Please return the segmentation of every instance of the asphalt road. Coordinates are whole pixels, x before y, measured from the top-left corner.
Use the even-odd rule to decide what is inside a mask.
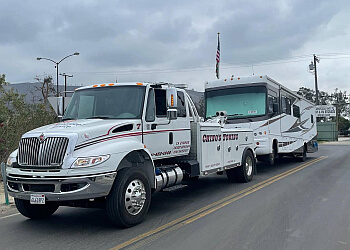
[[[228,183],[225,175],[202,178],[197,181],[189,183],[188,187],[174,192],[163,192],[153,196],[149,213],[141,225],[128,229],[119,229],[111,226],[103,210],[61,207],[50,219],[37,221],[27,219],[13,210],[0,215],[0,249],[108,249],[112,248],[141,249],[262,249],[270,250],[277,249],[350,249],[350,143],[339,143],[337,144],[321,144],[319,152],[310,155],[306,162],[302,163],[289,158],[284,158],[273,168],[258,163],[258,173],[252,182],[245,184]]]

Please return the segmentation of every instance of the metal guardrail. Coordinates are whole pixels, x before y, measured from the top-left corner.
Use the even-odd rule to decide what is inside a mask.
[[[7,184],[6,169],[5,163],[2,162],[1,165],[1,173],[2,175],[4,188],[5,200],[6,205],[9,205],[9,200],[8,195]]]

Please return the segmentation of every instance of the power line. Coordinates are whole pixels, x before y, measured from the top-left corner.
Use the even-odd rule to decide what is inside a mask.
[[[75,74],[90,74],[113,75],[144,74],[163,74],[170,73],[191,72],[212,71],[214,67],[213,65],[204,65],[196,67],[188,68],[158,68],[139,70],[131,70],[109,71],[75,71],[69,72]],[[233,69],[250,67],[253,63],[254,67],[261,66],[281,64],[301,62],[305,61],[309,61],[313,58],[313,54],[306,54],[304,55],[300,55],[287,57],[283,58],[259,60],[254,61],[222,63],[222,69]],[[349,58],[350,56],[350,52],[344,52],[342,53],[326,53],[318,54],[318,57],[324,60],[329,60]],[[15,82],[22,81],[17,79]],[[28,77],[24,79],[29,79]]]

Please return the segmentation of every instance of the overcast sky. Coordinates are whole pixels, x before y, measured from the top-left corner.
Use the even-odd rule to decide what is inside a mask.
[[[6,80],[11,83],[34,82],[34,76],[47,74],[56,79],[56,71],[52,62],[42,60],[37,62],[36,57],[45,57],[57,61],[77,51],[81,54],[66,59],[59,66],[60,73],[74,74],[73,78],[68,79],[69,84],[86,85],[105,82],[142,81],[159,81],[179,83],[187,83],[189,87],[200,91],[204,91],[204,81],[215,80],[215,60],[217,44],[217,32],[220,32],[221,50],[220,78],[227,78],[231,76],[267,75],[293,90],[297,90],[302,86],[314,89],[314,77],[307,69],[313,54],[319,55],[318,73],[319,89],[330,92],[337,88],[350,92],[350,0],[319,0],[315,1],[299,0],[225,0],[208,0],[194,1],[172,0],[143,1],[139,0],[119,1],[84,0],[78,1],[0,0],[0,73],[6,74]],[[59,82],[63,84],[63,78],[59,77]]]

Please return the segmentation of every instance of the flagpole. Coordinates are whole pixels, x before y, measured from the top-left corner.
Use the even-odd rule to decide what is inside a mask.
[[[220,32],[217,33],[218,37],[218,43],[217,47],[216,60],[216,76],[218,80],[219,78],[219,72],[220,56],[220,43],[219,38]]]

